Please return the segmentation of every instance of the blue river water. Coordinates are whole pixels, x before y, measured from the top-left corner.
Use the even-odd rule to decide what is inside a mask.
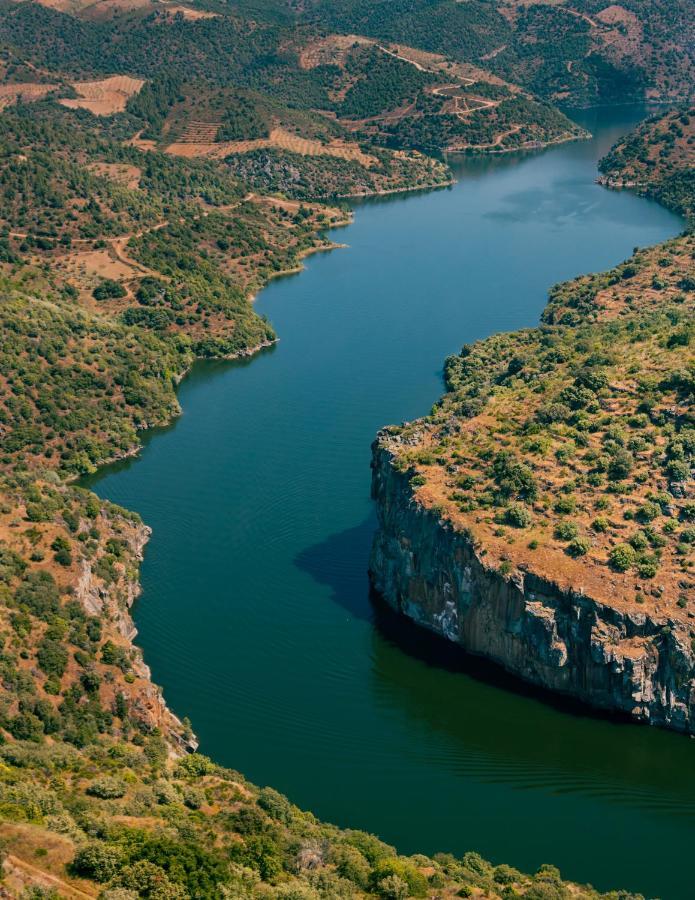
[[[183,416],[171,427],[148,437],[139,458],[106,469],[91,484],[98,493],[140,513],[154,531],[142,570],[143,594],[134,611],[144,653],[174,712],[191,717],[203,751],[261,784],[270,784],[327,821],[373,831],[405,852],[475,851],[527,870],[552,861],[568,876],[605,888],[623,887],[666,898],[692,897],[690,859],[695,833],[695,769],[690,741],[677,735],[615,722],[534,695],[383,612],[370,601],[365,570],[375,521],[369,494],[370,443],[380,426],[423,415],[442,392],[442,360],[466,343],[493,332],[536,325],[552,283],[621,262],[635,246],[655,243],[681,231],[679,219],[650,201],[596,186],[596,161],[645,111],[627,107],[578,113],[595,138],[533,154],[462,161],[452,189],[356,204],[354,224],[333,236],[349,247],[309,258],[304,273],[273,282],[256,301],[281,336],[277,346],[243,363],[199,363],[180,387]]]

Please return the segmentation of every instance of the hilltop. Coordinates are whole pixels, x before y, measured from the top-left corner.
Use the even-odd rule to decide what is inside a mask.
[[[222,160],[261,187],[305,196],[352,195],[447,183],[445,170],[421,154],[449,150],[484,152],[533,147],[584,136],[584,132],[558,110],[523,89],[488,72],[480,63],[473,65],[397,43],[384,44],[369,36],[332,34],[314,23],[293,28],[267,17],[259,22],[222,8],[211,11],[162,3],[118,5],[102,5],[59,4],[57,9],[28,2],[0,7],[0,42],[5,60],[0,102],[29,101],[50,95],[69,108],[86,108],[100,115],[135,112],[145,123],[135,145],[145,150],[155,145],[171,154]],[[299,177],[287,178],[292,168],[299,170]],[[260,165],[249,170],[249,156]],[[270,173],[263,185],[261,172]]]
[[[692,14],[687,0],[611,3],[600,0],[552,0],[534,3],[504,0],[488,3],[476,0],[458,4],[452,0],[379,3],[352,0],[338,5],[330,0],[315,0],[302,6],[309,20],[314,12],[319,20],[343,32],[356,32],[446,55],[456,60],[479,65],[550,100],[575,104],[624,102],[628,99],[684,100],[692,96],[693,70]]]

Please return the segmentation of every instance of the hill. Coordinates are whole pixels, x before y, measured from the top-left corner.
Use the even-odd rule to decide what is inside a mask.
[[[378,2],[358,0],[337,4],[330,0],[319,0],[304,8],[316,14],[319,20],[344,33],[355,32],[440,53],[459,61],[481,65],[545,98],[577,105],[600,102],[623,102],[629,98],[687,99],[692,94],[693,68],[692,13],[686,0],[673,3],[662,0],[616,4],[593,0],[527,3],[510,0],[455,2],[455,0]]]
[[[446,362],[447,392],[426,418],[384,430],[374,445],[374,491],[381,519],[370,568],[376,588],[401,611],[473,651],[490,657],[524,678],[601,706],[684,731],[695,731],[692,685],[695,674],[693,611],[695,423],[693,419],[694,239],[689,233],[636,254],[609,272],[579,278],[552,289],[540,328],[495,336],[465,348]],[[601,164],[605,172],[634,173],[643,188],[679,210],[692,210],[691,152],[693,120],[687,113],[673,110],[642,125],[634,135],[620,141]]]

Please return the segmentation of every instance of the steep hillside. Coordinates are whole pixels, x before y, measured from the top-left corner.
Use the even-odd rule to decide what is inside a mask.
[[[303,10],[260,0],[231,12],[224,2],[170,4],[130,0],[0,3],[0,737],[0,893],[4,896],[171,900],[190,898],[358,898],[459,897],[579,900],[601,897],[594,889],[566,883],[551,865],[530,876],[475,854],[403,857],[373,836],[321,823],[277,793],[199,756],[191,724],[171,714],[137,647],[129,609],[139,592],[138,567],[149,532],[137,516],[76,487],[76,479],[109,461],[137,452],[143,429],[164,424],[178,414],[175,387],[196,358],[247,356],[276,339],[271,326],[253,310],[250,299],[273,276],[299,268],[304,255],[331,247],[324,230],[349,221],[345,210],[313,202],[321,198],[443,185],[451,178],[446,165],[412,148],[511,149],[579,136],[562,114],[478,66],[451,61],[446,40],[430,54],[360,38],[343,47],[315,25],[289,30]],[[666,499],[658,479],[681,485],[690,448],[681,420],[691,377],[671,362],[688,345],[691,279],[680,271],[691,247],[676,242],[657,254],[645,253],[613,277],[558,291],[550,313],[564,323],[522,338],[499,339],[499,354],[479,388],[495,409],[497,388],[526,396],[547,376],[537,367],[561,365],[545,385],[558,418],[550,442],[529,454],[554,453],[564,480],[560,494],[580,506],[591,489],[614,500],[605,477],[617,460],[644,478],[634,490],[616,490],[616,508],[605,509],[607,542],[620,532],[619,510],[631,511],[628,578],[636,583],[658,565],[669,591],[679,566],[687,580],[691,539],[686,524],[666,528],[691,509],[685,496]],[[615,320],[612,345],[590,330],[600,361],[570,338],[571,320],[587,306],[597,321]],[[491,32],[469,52],[493,53],[500,18],[490,5],[472,2],[463,12]],[[452,386],[467,401],[465,357],[449,364]],[[653,366],[643,377],[633,370],[641,340],[654,350]],[[539,504],[537,527],[553,553],[565,546],[548,537],[551,512]],[[565,399],[553,397],[586,370],[598,377]],[[622,424],[611,432],[596,407],[605,398]],[[481,516],[498,515],[493,470]],[[629,285],[650,285],[636,312]],[[594,450],[599,480],[583,475]],[[436,413],[430,424],[432,440],[444,440]],[[509,445],[532,439],[509,429]],[[523,528],[524,497],[513,504]],[[526,347],[534,358],[513,362]]]
[[[445,54],[456,60],[478,64],[547,98],[578,104],[622,101],[631,98],[683,99],[691,95],[693,82],[693,49],[692,10],[686,0],[673,3],[660,0],[614,4],[593,0],[530,3],[510,0],[456,2],[452,0],[379,2],[358,0],[337,4],[330,0],[319,0],[307,9],[316,11],[322,21],[343,32],[356,32]]]
[[[601,183],[617,188],[629,188],[652,197],[679,213],[692,222],[695,218],[695,135],[693,131],[692,121],[695,116],[695,106],[673,108],[648,120],[616,145],[600,163]]]
[[[48,93],[69,107],[83,107],[101,115],[128,110],[148,122],[140,138],[154,140],[174,154],[208,156],[219,159],[264,149],[271,169],[277,169],[276,154],[286,152],[353,160],[370,170],[368,147],[435,152],[445,149],[492,151],[534,147],[583,136],[584,132],[557,110],[482,68],[399,44],[384,45],[367,36],[327,34],[317,22],[301,28],[284,27],[272,19],[259,21],[230,16],[228,7],[196,17],[161,3],[125,9],[113,7],[111,16],[94,15],[95,6],[50,8],[28,2],[19,5],[7,2],[0,6],[0,47],[4,48],[5,67],[0,101],[27,100]],[[388,190],[408,186],[409,171],[414,185],[446,181],[413,153],[407,164],[384,151],[378,158],[384,173],[370,190]],[[366,173],[366,186],[355,183],[343,193],[365,193],[372,179]]]

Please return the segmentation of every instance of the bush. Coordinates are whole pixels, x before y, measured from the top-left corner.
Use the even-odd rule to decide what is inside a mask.
[[[609,478],[613,481],[618,481],[627,478],[631,472],[634,465],[634,457],[628,450],[620,449],[615,454],[609,462],[607,472]]]
[[[652,554],[646,554],[638,558],[637,566],[638,574],[643,578],[652,578],[657,574],[659,567],[659,561],[658,557]]]
[[[341,845],[336,848],[331,855],[331,862],[336,866],[336,870],[340,876],[352,882],[362,889],[367,889],[371,872],[369,863],[361,852],[357,848],[350,845]]]
[[[183,886],[172,881],[162,867],[148,860],[140,860],[132,865],[125,867],[119,874],[116,882],[120,887],[137,892],[137,896],[151,900],[186,900],[188,894]]]
[[[637,510],[636,517],[640,522],[647,523],[652,521],[661,515],[661,508],[657,503],[651,502],[646,502]]]
[[[68,658],[68,651],[60,642],[49,638],[44,638],[37,652],[37,661],[39,666],[47,675],[59,678],[63,675],[67,666]]]
[[[405,884],[406,892],[403,897],[423,897],[427,896],[428,883],[426,878],[412,862],[398,857],[393,857],[379,862],[372,874],[373,881],[380,891],[382,883],[387,879],[395,879]],[[390,880],[389,883],[396,883]]]
[[[97,780],[87,787],[86,792],[88,795],[102,799],[116,799],[124,796],[126,792],[125,785],[117,779],[106,776],[106,777]]]
[[[537,487],[534,475],[529,467],[515,459],[511,453],[502,452],[496,455],[492,468],[493,477],[499,488],[502,496],[506,498],[516,497],[529,500],[535,499],[537,492]]]
[[[560,497],[554,504],[553,508],[556,513],[563,515],[570,514],[574,512],[576,508],[576,500],[572,497]]]
[[[289,823],[291,819],[291,805],[288,799],[270,787],[265,787],[260,790],[257,802],[260,807],[272,818],[285,824]]]
[[[574,557],[579,557],[587,554],[591,547],[591,543],[589,539],[585,537],[578,537],[571,541],[566,550],[568,554]]]
[[[532,518],[528,510],[523,506],[519,504],[512,504],[506,509],[504,518],[506,523],[517,528],[523,528],[527,527],[531,524]]]
[[[646,548],[649,543],[647,537],[641,530],[640,532],[637,532],[630,537],[628,543],[636,550],[642,550]]]
[[[620,572],[626,572],[635,562],[635,552],[629,544],[621,543],[612,548],[609,554],[609,563],[614,570]]]
[[[554,532],[556,537],[561,540],[569,541],[578,537],[578,527],[574,522],[564,521],[557,524]]]
[[[105,279],[93,290],[93,296],[95,300],[100,301],[111,299],[125,297],[127,292],[124,287],[118,282],[111,279]]]
[[[215,764],[207,757],[201,754],[194,753],[187,756],[180,760],[178,766],[179,774],[187,775],[197,777],[201,777],[205,775],[212,774],[216,768]]]
[[[70,866],[72,873],[80,877],[88,878],[98,882],[106,882],[112,879],[118,870],[122,861],[122,852],[119,847],[101,842],[94,842],[82,847],[76,854]]]
[[[410,895],[408,883],[396,875],[392,874],[383,878],[378,882],[377,887],[378,895],[387,900],[406,900]]]

